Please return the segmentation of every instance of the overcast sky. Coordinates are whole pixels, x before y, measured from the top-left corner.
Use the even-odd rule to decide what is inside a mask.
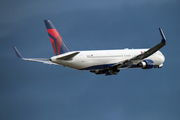
[[[0,66],[1,70],[0,81],[0,120],[180,120],[180,78],[179,73],[180,63],[179,48],[180,40],[180,0],[93,0],[89,1],[85,0],[33,0],[29,1],[21,0],[1,0],[0,3],[0,57]],[[90,50],[134,48],[149,48],[159,43],[161,39],[158,28],[162,27],[167,39],[167,45],[160,50],[164,55],[166,59],[162,69],[152,69],[148,70],[134,69],[121,70],[118,75],[112,76],[97,75],[93,74],[88,71],[80,71],[60,66],[46,65],[46,64],[23,61],[17,58],[11,46],[15,45],[24,57],[30,57],[49,58],[55,55],[54,54],[43,20],[49,18],[72,50]]]

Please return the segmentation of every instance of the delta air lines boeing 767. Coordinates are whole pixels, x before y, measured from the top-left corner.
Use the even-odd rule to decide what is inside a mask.
[[[159,51],[166,43],[166,39],[163,32],[161,28],[159,28],[160,33],[161,37],[162,38],[160,43],[149,49],[130,49],[108,50],[101,50],[79,51],[73,51],[70,49],[68,47],[65,43],[60,35],[50,20],[44,20],[50,40],[55,54],[56,55],[48,59],[30,58],[26,58],[22,57],[22,56],[15,46],[13,46],[14,49],[18,57],[24,60],[36,62],[41,62],[46,64],[55,65],[60,65],[79,70],[88,70],[96,74],[115,75],[121,70],[119,69],[136,68],[148,69],[155,68],[161,68],[165,59],[164,55]]]

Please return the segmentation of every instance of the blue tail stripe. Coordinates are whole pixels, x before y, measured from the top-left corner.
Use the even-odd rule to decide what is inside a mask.
[[[65,52],[70,52],[71,51],[68,47],[64,42],[65,41],[62,41],[61,46],[60,54],[67,53]]]
[[[50,37],[54,40],[56,52],[58,54],[57,44],[56,39],[57,38],[53,37],[50,33],[48,33]]]

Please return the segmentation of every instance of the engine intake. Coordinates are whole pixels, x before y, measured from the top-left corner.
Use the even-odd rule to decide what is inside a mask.
[[[137,65],[137,66],[142,68],[143,69],[150,69],[154,67],[154,62],[152,60],[148,59],[147,59],[145,60],[144,60]]]

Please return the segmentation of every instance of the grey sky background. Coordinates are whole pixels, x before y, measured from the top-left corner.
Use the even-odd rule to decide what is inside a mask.
[[[180,58],[179,53],[180,49],[179,45],[180,41],[180,1],[176,0],[93,0],[89,1],[85,0],[65,0],[67,1],[57,0],[52,1],[46,0],[36,0],[26,1],[18,0],[14,1],[10,0],[0,0],[0,54],[1,52],[0,61],[1,74],[0,77],[0,119],[3,120],[59,120],[149,120],[180,120],[180,78],[179,73],[180,63],[179,65]],[[165,55],[166,60],[162,69],[153,69],[149,70],[135,69],[121,70],[119,74],[114,76],[95,75],[87,71],[78,71],[60,66],[46,65],[45,64],[22,61],[17,58],[11,46],[15,45],[24,57],[34,57],[51,58],[54,54],[43,20],[50,19],[65,41],[72,50],[90,50],[134,48],[149,48],[159,43],[161,39],[158,29],[160,26],[163,30],[167,39],[167,45],[160,50]]]

